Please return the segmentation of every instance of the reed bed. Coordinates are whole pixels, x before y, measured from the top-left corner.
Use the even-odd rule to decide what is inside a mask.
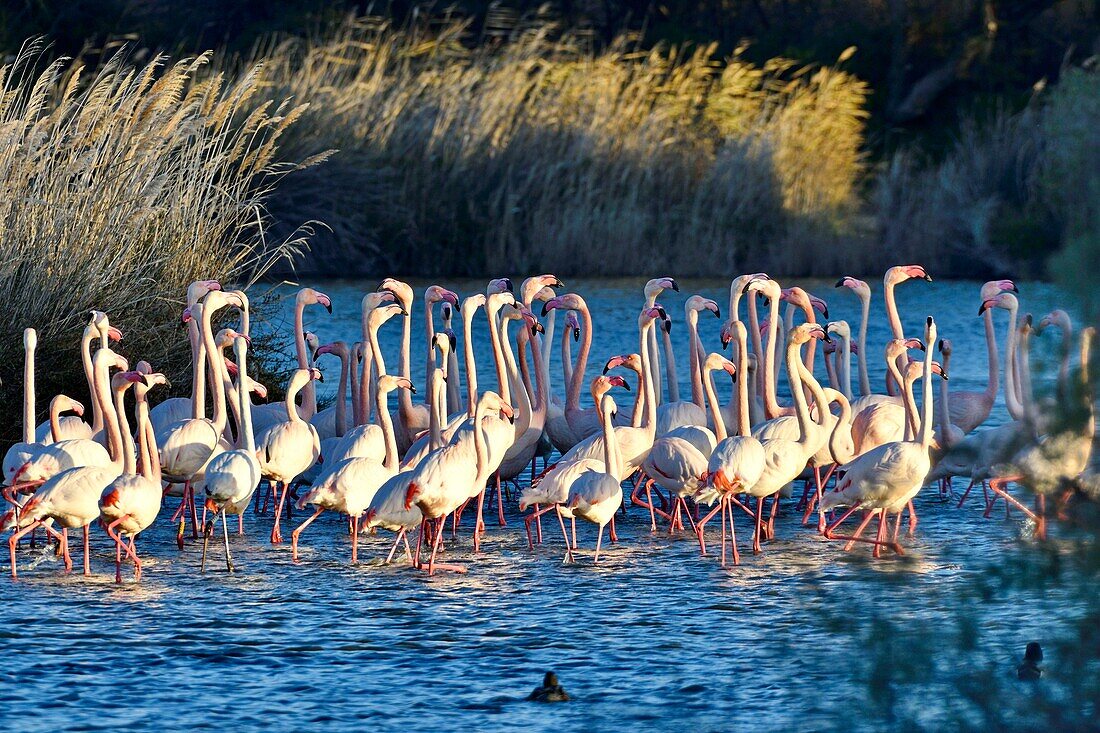
[[[186,386],[189,350],[179,323],[183,294],[189,282],[201,277],[248,285],[280,259],[295,255],[301,238],[273,242],[267,236],[266,202],[276,184],[295,166],[278,163],[277,141],[303,113],[306,106],[261,99],[258,67],[231,78],[208,69],[208,55],[169,63],[165,58],[135,67],[118,54],[94,70],[64,59],[45,64],[40,45],[31,43],[0,74],[0,219],[4,225],[0,245],[0,288],[6,303],[0,314],[0,370],[5,438],[19,435],[23,328],[33,325],[39,332],[38,367],[40,397],[68,389],[85,401],[77,346],[90,308],[105,310],[126,336],[120,352],[147,360]]]
[[[321,218],[333,227],[317,243],[304,267],[325,271],[471,275],[538,270],[606,275],[669,270],[681,275],[728,273],[766,267],[789,274],[825,273],[854,258],[822,246],[849,234],[865,164],[862,149],[868,87],[842,69],[799,65],[782,58],[757,67],[740,56],[718,59],[715,47],[639,49],[634,38],[625,35],[603,50],[592,50],[583,36],[560,32],[549,24],[515,28],[504,37],[477,38],[464,23],[398,28],[379,18],[352,19],[326,35],[271,44],[258,51],[270,97],[309,100],[312,106],[287,137],[288,150],[298,156],[337,147],[340,154],[278,193],[279,210]]]

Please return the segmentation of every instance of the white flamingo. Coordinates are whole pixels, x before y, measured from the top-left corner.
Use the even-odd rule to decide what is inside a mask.
[[[143,374],[143,379],[134,383],[137,443],[141,466],[140,473],[133,443],[123,439],[124,471],[102,490],[99,500],[100,518],[108,534],[116,545],[116,582],[121,582],[121,562],[124,552],[134,562],[135,582],[141,581],[142,564],[134,545],[135,537],[153,524],[161,509],[163,493],[159,459],[154,433],[149,417],[149,407],[145,397],[152,386],[168,384],[162,373]],[[129,432],[124,410],[118,410],[118,418],[121,432],[125,437]],[[130,539],[129,545],[123,540],[127,535]]]
[[[191,398],[177,397],[166,399],[151,408],[151,419],[156,435],[163,435],[168,426],[187,419],[192,416],[192,405],[196,402],[206,404],[205,378],[193,379]],[[200,335],[198,321],[192,319],[187,322],[188,336],[191,348],[193,374],[203,375],[205,371],[205,346]],[[185,310],[204,299],[209,292],[222,289],[220,283],[215,280],[199,280],[191,283],[187,289]]]
[[[613,523],[615,514],[623,503],[623,494],[618,476],[624,471],[622,455],[619,450],[616,429],[613,423],[616,404],[611,394],[605,394],[600,401],[601,420],[603,433],[604,457],[603,466],[599,469],[588,468],[573,481],[569,489],[567,503],[573,515],[596,524],[599,528],[593,563],[598,564],[604,528],[611,522],[611,541],[617,541]],[[572,547],[559,510],[558,517],[566,544],[565,562],[573,562]]]

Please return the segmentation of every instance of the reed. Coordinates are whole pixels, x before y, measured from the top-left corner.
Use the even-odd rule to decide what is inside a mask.
[[[720,60],[714,46],[687,48],[663,45],[644,52],[629,35],[596,52],[582,37],[545,24],[516,28],[504,37],[478,38],[464,22],[396,28],[381,18],[352,19],[321,36],[269,44],[258,52],[270,97],[309,100],[312,105],[285,141],[293,156],[336,147],[341,153],[278,193],[279,210],[322,219],[333,227],[315,245],[305,269],[462,275],[539,270],[606,275],[667,269],[681,275],[727,273],[762,267],[793,274],[831,272],[836,259],[819,245],[845,234],[858,203],[857,188],[864,171],[863,140],[867,87],[842,69],[799,65],[781,58],[757,67],[738,55]]]
[[[183,292],[193,278],[217,278],[226,283],[251,284],[279,260],[298,253],[301,237],[276,242],[268,239],[266,203],[275,185],[295,166],[278,163],[277,143],[306,107],[261,99],[258,67],[231,78],[208,69],[208,55],[170,63],[162,57],[140,67],[127,64],[123,55],[116,55],[95,70],[65,59],[46,64],[39,43],[29,43],[0,73],[0,221],[5,222],[0,244],[0,288],[6,303],[0,314],[0,376],[3,380],[3,437],[18,436],[23,327],[39,329],[39,408],[46,409],[42,396],[78,389],[73,396],[83,400],[77,345],[90,308],[105,310],[126,336],[120,352],[145,360],[185,384],[189,351],[179,323]]]

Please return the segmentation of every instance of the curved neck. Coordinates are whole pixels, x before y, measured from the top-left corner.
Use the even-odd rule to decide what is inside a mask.
[[[724,441],[728,436],[727,430],[722,413],[713,382],[713,375],[711,371],[704,369],[703,387],[706,395],[707,402],[713,416],[716,437],[718,442]]]
[[[534,413],[542,417],[544,422],[549,400],[549,383],[548,362],[543,358],[542,343],[537,334],[530,334],[532,357],[532,362],[535,367],[535,394]],[[528,391],[532,390],[529,382],[529,378],[525,378]]]
[[[215,309],[203,307],[202,314],[201,334],[209,362],[209,371],[213,392],[213,409],[211,421],[217,433],[222,435],[227,423],[226,398],[222,372],[226,369],[220,350],[216,347],[211,330],[211,321]]]
[[[335,407],[335,426],[337,437],[342,437],[347,431],[347,417],[346,412],[347,386],[349,375],[349,354],[339,354],[341,366],[340,380],[337,392]]]
[[[49,421],[52,440],[56,443],[62,441],[60,420],[61,406],[60,402],[55,401],[51,401],[49,413]],[[24,442],[30,444],[35,443],[33,431],[29,440],[25,439]]]
[[[932,354],[933,348],[931,343],[935,339],[929,338],[929,343],[925,353],[924,366],[924,372],[922,382],[922,406],[921,423],[919,440],[922,447],[927,450],[931,444],[933,433],[933,401],[932,378]]]
[[[33,444],[35,440],[36,418],[35,411],[35,347],[25,347],[24,380],[23,413],[23,442],[27,444]],[[55,422],[55,416],[51,407],[51,427]],[[53,436],[55,443],[58,439],[56,432]]]
[[[586,304],[582,303],[579,313],[581,317],[582,333],[582,339],[569,385],[566,409],[579,409],[581,390],[592,341],[592,331],[593,325],[591,316]],[[648,346],[644,341],[642,347],[643,352],[647,352]]]
[[[370,343],[370,330],[369,317],[371,310],[367,297],[364,297],[361,309],[361,338],[365,346],[359,370],[359,384],[358,397],[360,413],[356,418],[356,425],[363,425],[368,423],[371,417],[373,396],[370,390],[370,377],[373,364],[373,350]]]
[[[791,393],[794,399],[795,413],[799,427],[800,436],[798,442],[804,445],[809,441],[811,418],[802,382],[802,370],[804,366],[799,357],[800,348],[797,343],[792,342],[786,346],[786,365]]]
[[[900,318],[895,299],[895,285],[889,281],[884,281],[884,296],[888,320],[891,331],[894,339],[904,339],[903,327]]]
[[[434,323],[433,302],[424,297],[424,303],[425,319],[424,323],[425,331],[425,346],[426,350],[425,361],[425,384],[430,384],[432,372],[435,367],[435,361],[433,353],[434,327]],[[429,391],[428,397],[432,396]]]
[[[897,360],[893,360],[887,359],[886,362],[888,372],[893,379],[896,385],[903,385],[903,378],[897,364]]]
[[[460,388],[459,384],[460,380],[460,372],[457,352],[453,350],[448,353],[446,370],[447,378],[445,389],[448,409],[457,411],[462,409],[462,402]]]
[[[141,475],[159,485],[161,480],[161,468],[154,430],[151,423],[148,403],[143,392],[136,392],[136,413],[138,436],[141,455]]]
[[[306,350],[304,327],[304,316],[305,302],[296,302],[295,313],[295,345],[299,369],[308,369],[311,365]],[[302,408],[308,419],[316,413],[316,401],[315,390],[311,382],[304,387]]]
[[[105,359],[98,362],[93,361],[94,383],[93,397],[99,402],[104,419],[108,451],[114,467],[121,471],[124,462],[123,443],[117,416],[111,403],[111,391],[109,375],[109,366]]]
[[[861,320],[858,338],[859,352],[858,357],[859,387],[861,396],[868,396],[872,394],[870,385],[867,361],[867,335],[870,307],[870,293],[860,296],[862,309]]]
[[[557,310],[550,310],[550,312],[544,321],[544,332],[539,338],[540,344],[546,348],[542,353],[543,365],[546,370],[547,375],[549,374],[552,346],[555,333],[555,329]]]
[[[486,311],[489,324],[490,337],[498,383],[498,392],[503,400],[510,403],[510,393],[506,363],[498,329],[499,314],[500,308],[487,304]]]
[[[361,349],[353,347],[351,354],[349,374],[349,389],[351,394],[353,411],[352,420],[352,425],[359,425],[363,419],[362,414],[362,410],[363,404],[361,400],[361,395],[358,378],[361,357],[359,353]]]
[[[376,372],[380,376],[386,373],[386,367],[378,339],[378,329],[381,324],[371,324],[368,328],[367,338],[368,344],[368,355],[372,358],[365,358],[364,362],[369,364],[373,360]],[[371,370],[367,368],[364,377],[365,381],[361,382],[361,389],[369,391]],[[379,402],[373,406],[376,412],[389,409],[385,402]],[[370,416],[369,405],[365,415]]]
[[[561,339],[561,359],[563,371],[563,382],[568,389],[571,385],[573,367],[571,359],[570,328],[566,327],[563,331]]]
[[[820,384],[804,364],[800,367],[799,376],[804,386],[814,398],[814,408],[817,412],[817,417],[814,419],[811,411],[811,417],[818,426],[823,427],[827,427],[830,401],[824,390]],[[833,393],[840,394],[835,389]]]
[[[399,457],[394,429],[390,412],[386,409],[387,399],[386,393],[379,384],[376,388],[377,422],[383,433],[385,448],[384,466],[391,472],[396,472],[399,464]]]
[[[484,484],[488,477],[488,457],[486,447],[485,429],[483,425],[486,411],[483,405],[479,402],[475,411],[473,427],[477,475],[475,485],[480,486]]]
[[[688,313],[689,351],[689,373],[691,381],[692,402],[701,407],[705,407],[702,384],[700,354],[697,346],[698,336],[698,313],[693,310]]]
[[[677,375],[673,348],[669,332],[662,329],[662,337],[665,354],[665,370],[666,380],[668,384],[668,393],[670,402],[680,402],[678,379]]]
[[[307,382],[312,381],[308,376],[305,380],[300,380],[293,378],[288,386],[284,400],[284,404],[286,408],[289,422],[306,423],[296,408],[295,399],[302,390]]]
[[[779,320],[779,307],[778,298],[771,298],[769,306],[768,343],[763,372],[764,404],[766,417],[770,419],[778,416],[783,412],[777,401],[776,388],[775,362],[778,348]],[[759,328],[754,326],[754,331],[758,332]]]
[[[916,404],[915,391],[915,380],[906,378],[902,384],[901,397],[905,418],[905,429],[904,436],[905,440],[916,440],[918,435],[918,409]]]
[[[131,433],[124,405],[124,396],[130,384],[123,384],[113,390],[114,408],[123,437],[122,444],[123,463],[122,474],[137,474],[137,468],[134,442],[128,439]]]
[[[940,448],[945,450],[950,447],[951,430],[950,407],[949,389],[948,380],[941,379],[939,387],[941,405],[940,406]],[[949,363],[951,357],[947,354],[942,354],[942,368],[945,374],[950,374]]]
[[[993,321],[992,309],[987,309],[983,315],[987,350],[988,377],[984,395],[987,400],[991,403],[995,401],[999,386],[1000,377],[999,372],[999,357]]]
[[[841,342],[841,348],[838,353],[841,361],[840,363],[839,374],[841,389],[840,389],[846,400],[851,401],[853,398],[853,393],[851,381],[851,341],[850,336],[845,336]]]
[[[644,388],[645,403],[642,427],[646,428],[652,433],[656,431],[657,411],[657,404],[653,380],[649,378],[652,373],[652,367],[649,363],[648,338],[653,328],[653,321],[648,321],[640,330],[639,346],[642,365],[642,372],[639,378],[641,392]]]
[[[89,325],[84,330],[81,342],[81,359],[86,378],[92,410],[92,427],[93,433],[98,433],[104,429],[103,415],[98,401],[95,397],[95,382],[93,374],[92,355],[91,349],[96,333],[94,326]],[[195,358],[195,347],[196,339],[192,343],[192,351],[193,361]]]
[[[467,392],[467,412],[470,417],[474,416],[476,410],[478,385],[473,338],[473,317],[476,311],[471,308],[464,316],[463,330],[464,334],[464,352]]]
[[[842,394],[836,394],[833,399],[840,407],[840,414],[829,437],[829,450],[835,464],[839,466],[850,462],[853,458],[854,449],[851,439],[851,406],[847,397]],[[841,439],[844,435],[844,431],[847,431],[848,440],[842,443]]]
[[[763,364],[764,358],[763,346],[760,328],[756,295],[754,291],[748,299],[747,306],[747,310],[749,318],[749,332],[750,342],[752,346],[752,352],[757,358],[758,365]],[[757,379],[756,390],[759,395],[764,393],[763,385],[764,373],[764,369],[758,369],[756,377]]]
[[[399,362],[399,375],[411,381],[411,334],[412,300],[404,306],[407,313],[403,317],[402,345]],[[400,390],[398,396],[399,413],[408,414],[413,410],[411,393],[407,390]],[[386,373],[380,350],[375,353],[376,367],[376,373],[378,377]],[[380,404],[377,409],[382,409]]]
[[[617,436],[614,428],[612,412],[609,405],[605,403],[601,405],[601,420],[604,436],[604,450],[605,472],[616,479],[622,475],[623,470],[621,453],[619,449]],[[601,402],[611,399],[609,395],[605,395]]]
[[[1025,419],[1025,407],[1020,398],[1018,368],[1018,332],[1016,328],[1012,328],[1009,332],[1006,347],[1006,357],[1004,381],[1005,405],[1012,418],[1017,421]],[[1015,313],[1010,315],[1010,321],[1015,321]]]
[[[508,325],[512,318],[500,318],[499,337],[505,361],[508,387],[508,395],[502,395],[505,402],[516,405],[516,425],[521,427],[525,430],[530,421],[532,410],[532,406],[528,393],[521,380],[508,332]]]
[[[239,416],[240,420],[237,447],[251,453],[255,452],[256,448],[252,416],[252,406],[250,393],[247,387],[247,357],[244,351],[238,351],[236,354],[238,362],[239,374],[238,400],[239,406]]]

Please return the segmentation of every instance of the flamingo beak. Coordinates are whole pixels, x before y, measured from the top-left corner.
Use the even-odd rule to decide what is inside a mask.
[[[108,337],[110,341],[121,342],[123,339],[123,333],[118,329],[112,326],[108,326]]]
[[[926,350],[925,344],[919,339],[915,338],[909,338],[905,340],[904,345],[908,348],[917,349],[922,351]]]
[[[325,307],[325,308],[330,315],[333,311],[332,310],[331,300],[328,296],[324,294],[318,293],[317,299],[320,304]]]

